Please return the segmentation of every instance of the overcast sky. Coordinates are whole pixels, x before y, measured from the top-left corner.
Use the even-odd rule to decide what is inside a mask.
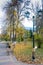
[[[3,20],[5,17],[6,16],[4,11],[2,9],[6,2],[11,0],[0,0],[0,28],[2,28],[3,22],[4,24]],[[22,22],[22,24],[26,27],[31,27],[32,29],[33,25],[32,20],[28,21],[26,17]],[[41,0],[31,0],[34,5],[37,1],[40,5],[38,6],[41,6]],[[23,0],[25,1],[27,0]],[[1,30],[0,32],[1,34]]]

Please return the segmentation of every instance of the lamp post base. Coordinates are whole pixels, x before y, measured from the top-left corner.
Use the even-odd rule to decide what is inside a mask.
[[[36,60],[35,59],[35,51],[33,47],[32,54],[32,61]]]

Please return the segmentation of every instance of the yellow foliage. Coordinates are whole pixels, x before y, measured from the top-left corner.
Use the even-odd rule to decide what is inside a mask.
[[[17,54],[21,54],[19,53],[24,52],[28,47],[29,49],[32,48],[31,44],[26,43],[28,44],[22,43],[18,43],[15,45],[14,52]]]
[[[17,14],[16,10],[15,12],[14,10],[14,16],[18,15]]]

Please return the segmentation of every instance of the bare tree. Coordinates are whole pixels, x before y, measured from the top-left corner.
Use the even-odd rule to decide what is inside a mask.
[[[7,17],[9,21],[10,19],[10,28],[12,23],[13,26],[13,41],[15,37],[14,36],[15,26],[16,18],[17,20],[17,26],[19,22],[19,10],[20,2],[17,0],[11,0],[11,2],[7,2],[6,6],[3,8],[6,9]],[[10,32],[10,39],[11,37],[11,30]],[[15,14],[16,12],[16,16]]]

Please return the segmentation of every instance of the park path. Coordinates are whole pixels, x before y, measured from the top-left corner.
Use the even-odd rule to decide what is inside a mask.
[[[28,64],[23,63],[19,61],[16,61],[18,60],[14,57],[16,56],[13,56],[10,52],[9,56],[7,51],[6,44],[5,43],[1,43],[0,41],[0,65],[30,65]]]

